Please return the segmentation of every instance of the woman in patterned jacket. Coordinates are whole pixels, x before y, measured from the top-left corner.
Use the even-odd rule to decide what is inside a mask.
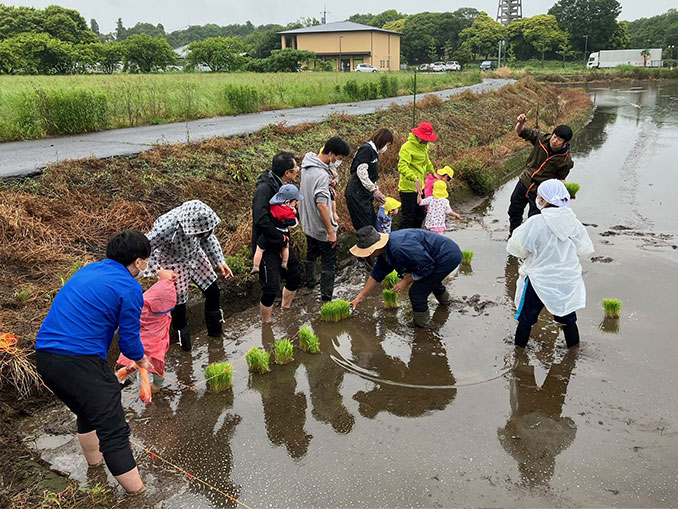
[[[223,317],[219,301],[220,291],[216,281],[217,276],[210,262],[215,264],[225,279],[233,275],[226,262],[219,242],[214,234],[214,229],[221,219],[209,206],[198,200],[190,200],[159,217],[155,222],[151,231],[146,235],[150,241],[152,254],[149,266],[155,270],[159,267],[172,270],[179,276],[176,282],[177,296],[177,304],[172,313],[172,328],[177,331],[183,351],[190,351],[192,346],[189,327],[186,315],[186,304],[189,294],[189,286],[192,280],[201,290],[205,298],[205,321],[209,336],[221,337]]]

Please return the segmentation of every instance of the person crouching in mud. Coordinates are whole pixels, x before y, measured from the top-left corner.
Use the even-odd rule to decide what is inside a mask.
[[[462,255],[459,246],[449,238],[433,232],[417,229],[407,229],[381,235],[372,226],[365,226],[356,233],[357,244],[350,249],[352,255],[363,258],[374,255],[377,259],[370,276],[363,288],[351,304],[354,311],[369,292],[382,282],[386,276],[394,270],[401,276],[407,274],[393,289],[400,294],[409,287],[409,295],[413,312],[413,323],[415,327],[427,328],[430,324],[428,297],[432,293],[442,306],[451,304],[452,298],[442,281],[461,263]]]
[[[507,245],[507,253],[525,260],[520,267],[515,296],[517,327],[515,335],[515,346],[525,347],[530,337],[531,328],[536,322],[543,307],[553,314],[555,321],[562,325],[567,347],[577,345],[580,340],[575,311],[585,307],[586,294],[579,257],[588,255],[594,252],[591,240],[585,228],[570,208],[570,195],[564,183],[551,178],[538,186],[536,204],[541,210],[541,214],[531,217],[522,225],[515,230]]]

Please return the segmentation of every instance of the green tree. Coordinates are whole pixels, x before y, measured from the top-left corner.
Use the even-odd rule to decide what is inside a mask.
[[[96,20],[97,19],[92,18],[90,21],[90,30],[94,33],[98,35],[100,34],[100,31],[99,26]]]
[[[404,30],[405,23],[407,18],[403,17],[403,18],[385,23],[382,28],[386,30],[401,32]]]
[[[243,41],[238,37],[217,37],[189,43],[187,61],[193,66],[204,65],[210,68],[212,72],[235,71],[241,69],[245,63],[245,58],[241,55],[244,51]]]
[[[615,31],[612,35],[609,42],[609,49],[627,49],[630,39],[628,32],[628,22],[621,22],[617,23],[617,27]]]
[[[99,64],[103,72],[111,74],[119,69],[124,57],[124,49],[122,43],[114,41],[100,45],[99,54]]]
[[[526,42],[532,46],[536,51],[541,52],[543,66],[544,54],[560,48],[567,40],[567,34],[560,29],[554,15],[538,15],[527,19],[523,25],[523,36]]]
[[[71,43],[59,40],[44,32],[42,33],[25,33],[3,40],[0,44],[0,65],[5,73],[40,74],[63,74],[73,72],[77,56]]]
[[[250,57],[257,58],[265,58],[269,57],[272,51],[276,49],[281,49],[281,37],[277,32],[284,30],[282,26],[276,26],[275,28],[265,31],[255,31],[245,37],[244,42],[246,52]]]
[[[612,35],[618,29],[616,20],[621,11],[621,4],[616,0],[558,0],[547,13],[555,16],[560,27],[571,34],[572,43],[575,49],[583,52],[586,44],[589,51],[608,49]],[[588,39],[587,45],[584,39]]]
[[[142,72],[146,73],[160,69],[164,69],[168,66],[176,63],[176,56],[172,48],[164,37],[153,37],[147,34],[136,34],[127,38],[122,42],[124,69],[133,72]]]
[[[426,12],[408,16],[402,28],[403,36],[401,40],[401,53],[404,60],[411,64],[418,64],[429,60],[431,56],[431,48],[435,48],[434,60],[443,58],[445,54],[457,53],[459,46],[459,38],[460,32],[471,25],[478,14],[477,9],[465,8],[452,12],[434,13]]]
[[[315,59],[315,53],[311,51],[299,50],[287,48],[279,50],[273,50],[270,57],[265,60],[265,71],[272,72],[296,72],[305,64],[309,63]]]
[[[651,39],[651,45],[655,47],[666,47],[671,45],[678,46],[678,9],[671,8],[666,13],[648,18],[642,18],[628,23],[629,47],[634,48],[643,48],[647,45],[647,40]]]
[[[475,55],[478,54],[488,57],[498,51],[498,44],[506,35],[506,27],[491,18],[484,12],[480,12],[470,27],[463,30],[459,35],[462,45],[466,49]]]
[[[372,26],[371,23],[374,16],[373,14],[355,14],[350,17],[349,17],[347,21]]]
[[[117,22],[116,23],[116,29],[115,34],[116,40],[120,42],[121,41],[125,38],[126,30],[124,26],[121,18],[118,18]]]
[[[382,28],[387,23],[391,22],[396,21],[405,17],[405,15],[401,13],[394,9],[389,9],[379,14],[375,15],[372,19],[369,24],[377,28]]]

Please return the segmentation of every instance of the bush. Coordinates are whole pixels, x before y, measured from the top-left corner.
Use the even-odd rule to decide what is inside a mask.
[[[352,101],[357,101],[361,99],[360,90],[358,83],[354,80],[349,80],[344,84],[343,89],[343,94],[347,100]]]
[[[251,259],[250,250],[246,248],[235,254],[225,257],[227,263],[233,273],[234,276],[239,276],[248,273],[251,268]]]
[[[459,174],[473,192],[482,195],[487,194],[493,190],[494,186],[493,178],[486,168],[483,162],[473,158],[466,158],[452,165],[456,175]]]
[[[360,100],[370,100],[379,98],[379,84],[373,81],[369,82],[365,82],[360,85]]]
[[[260,107],[261,99],[259,92],[256,87],[245,85],[226,85],[223,90],[223,92],[226,104],[230,110],[237,114],[242,113],[247,113],[259,111]]]
[[[381,75],[379,82],[379,92],[382,98],[398,96],[399,87],[397,77],[393,76]]]
[[[73,134],[84,132],[90,132],[104,129],[109,126],[108,115],[109,109],[106,95],[102,92],[83,90],[48,90],[38,89],[36,92],[38,113],[44,132],[49,135]]]

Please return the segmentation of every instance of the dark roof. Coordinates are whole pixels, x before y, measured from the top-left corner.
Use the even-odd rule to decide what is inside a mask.
[[[338,21],[340,22],[335,22],[317,25],[310,27],[301,28],[297,29],[278,32],[280,34],[295,34],[318,33],[351,32],[360,31],[375,31],[402,35],[401,32],[386,30],[379,28],[352,22],[348,21]]]

